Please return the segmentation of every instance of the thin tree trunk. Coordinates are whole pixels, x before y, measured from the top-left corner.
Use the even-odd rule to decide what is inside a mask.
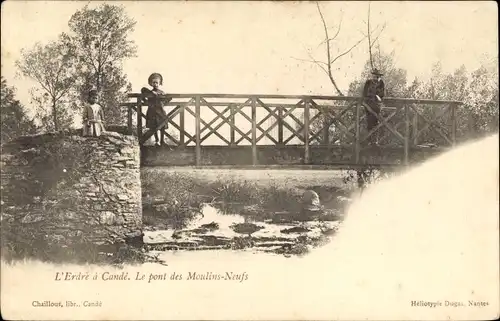
[[[57,131],[58,131],[59,128],[57,119],[56,102],[55,98],[52,98],[52,111],[54,126],[54,130]]]
[[[369,52],[370,64],[373,71],[374,68],[372,52],[371,32],[370,27],[370,3],[369,1],[368,8],[368,19],[367,24],[368,34]]]
[[[97,80],[96,78],[96,88],[99,93],[100,91],[100,85],[101,87],[100,80],[100,67],[99,69],[96,76]]]

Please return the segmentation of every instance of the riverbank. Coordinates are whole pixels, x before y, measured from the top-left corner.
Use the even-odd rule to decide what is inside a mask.
[[[229,169],[225,168],[219,169],[212,169],[185,167],[145,167],[141,169],[142,173],[174,173],[208,182],[212,182],[218,180],[226,180],[247,181],[254,182],[261,186],[265,186],[271,183],[283,186],[297,186],[310,185],[337,186],[343,183],[343,178],[347,175],[349,171],[343,170],[332,170],[310,169],[306,170],[298,169],[286,169],[282,168],[278,169]]]
[[[182,228],[186,226],[187,222],[200,214],[204,204],[209,204],[227,214],[239,214],[250,218],[269,219],[277,212],[296,212],[301,209],[304,192],[309,190],[317,193],[319,200],[326,210],[342,211],[346,198],[355,190],[354,184],[344,182],[344,173],[337,171],[264,170],[209,170],[158,168],[142,168],[141,173],[144,224],[152,226],[156,224],[159,228]],[[154,218],[161,218],[160,222]]]
[[[334,235],[342,220],[354,184],[344,182],[345,174],[339,171],[311,170],[208,170],[160,168],[144,168],[141,172],[143,195],[143,213],[146,248],[154,250],[247,249],[284,254],[305,254],[312,248],[325,243]],[[314,211],[304,212],[304,194],[313,191],[319,199],[321,205]]]

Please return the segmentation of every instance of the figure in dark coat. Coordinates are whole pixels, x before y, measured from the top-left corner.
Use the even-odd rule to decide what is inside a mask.
[[[379,70],[375,69],[372,72],[373,78],[367,80],[364,87],[363,94],[364,103],[368,105],[377,115],[380,115],[381,108],[383,99],[385,94],[385,85],[382,79],[383,74]],[[367,122],[367,128],[369,132],[379,124],[378,118],[374,115],[365,107]],[[370,138],[370,142],[378,143],[378,136],[376,131]]]
[[[164,109],[163,101],[160,97],[166,94],[158,87],[163,84],[163,79],[161,74],[157,73],[154,73],[149,76],[148,80],[148,84],[154,88],[150,89],[144,87],[140,90],[148,107],[146,114],[146,127],[151,130],[155,130],[154,134],[155,140],[155,145],[160,145],[158,134],[156,130],[159,125],[168,117]],[[168,123],[163,127],[159,129],[163,131],[163,128],[168,128]]]

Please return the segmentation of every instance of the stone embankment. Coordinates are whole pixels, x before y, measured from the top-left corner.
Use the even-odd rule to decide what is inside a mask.
[[[2,235],[3,243],[16,250],[23,247],[42,248],[54,246],[65,247],[83,243],[102,244],[113,244],[122,243],[132,240],[142,240],[142,210],[140,172],[140,150],[136,137],[123,135],[113,132],[108,132],[97,138],[91,138],[65,133],[50,133],[41,135],[20,137],[1,146],[1,191]]]

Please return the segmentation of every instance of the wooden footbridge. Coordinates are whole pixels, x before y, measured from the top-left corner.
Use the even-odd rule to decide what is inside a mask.
[[[379,125],[368,133],[366,129],[366,112],[374,112],[363,103],[361,97],[268,95],[198,94],[170,94],[163,97],[168,118],[156,129],[165,144],[156,147],[150,142],[154,131],[144,128],[146,107],[140,94],[128,94],[129,101],[123,105],[127,110],[127,124],[129,133],[137,135],[140,142],[143,166],[225,166],[233,168],[262,166],[294,167],[326,167],[349,168],[406,165],[423,160],[455,145],[457,124],[456,112],[462,103],[455,101],[441,101],[412,99],[386,98],[379,119]],[[368,143],[372,135],[378,135],[379,142],[376,146]],[[168,129],[162,127],[168,124]]]

